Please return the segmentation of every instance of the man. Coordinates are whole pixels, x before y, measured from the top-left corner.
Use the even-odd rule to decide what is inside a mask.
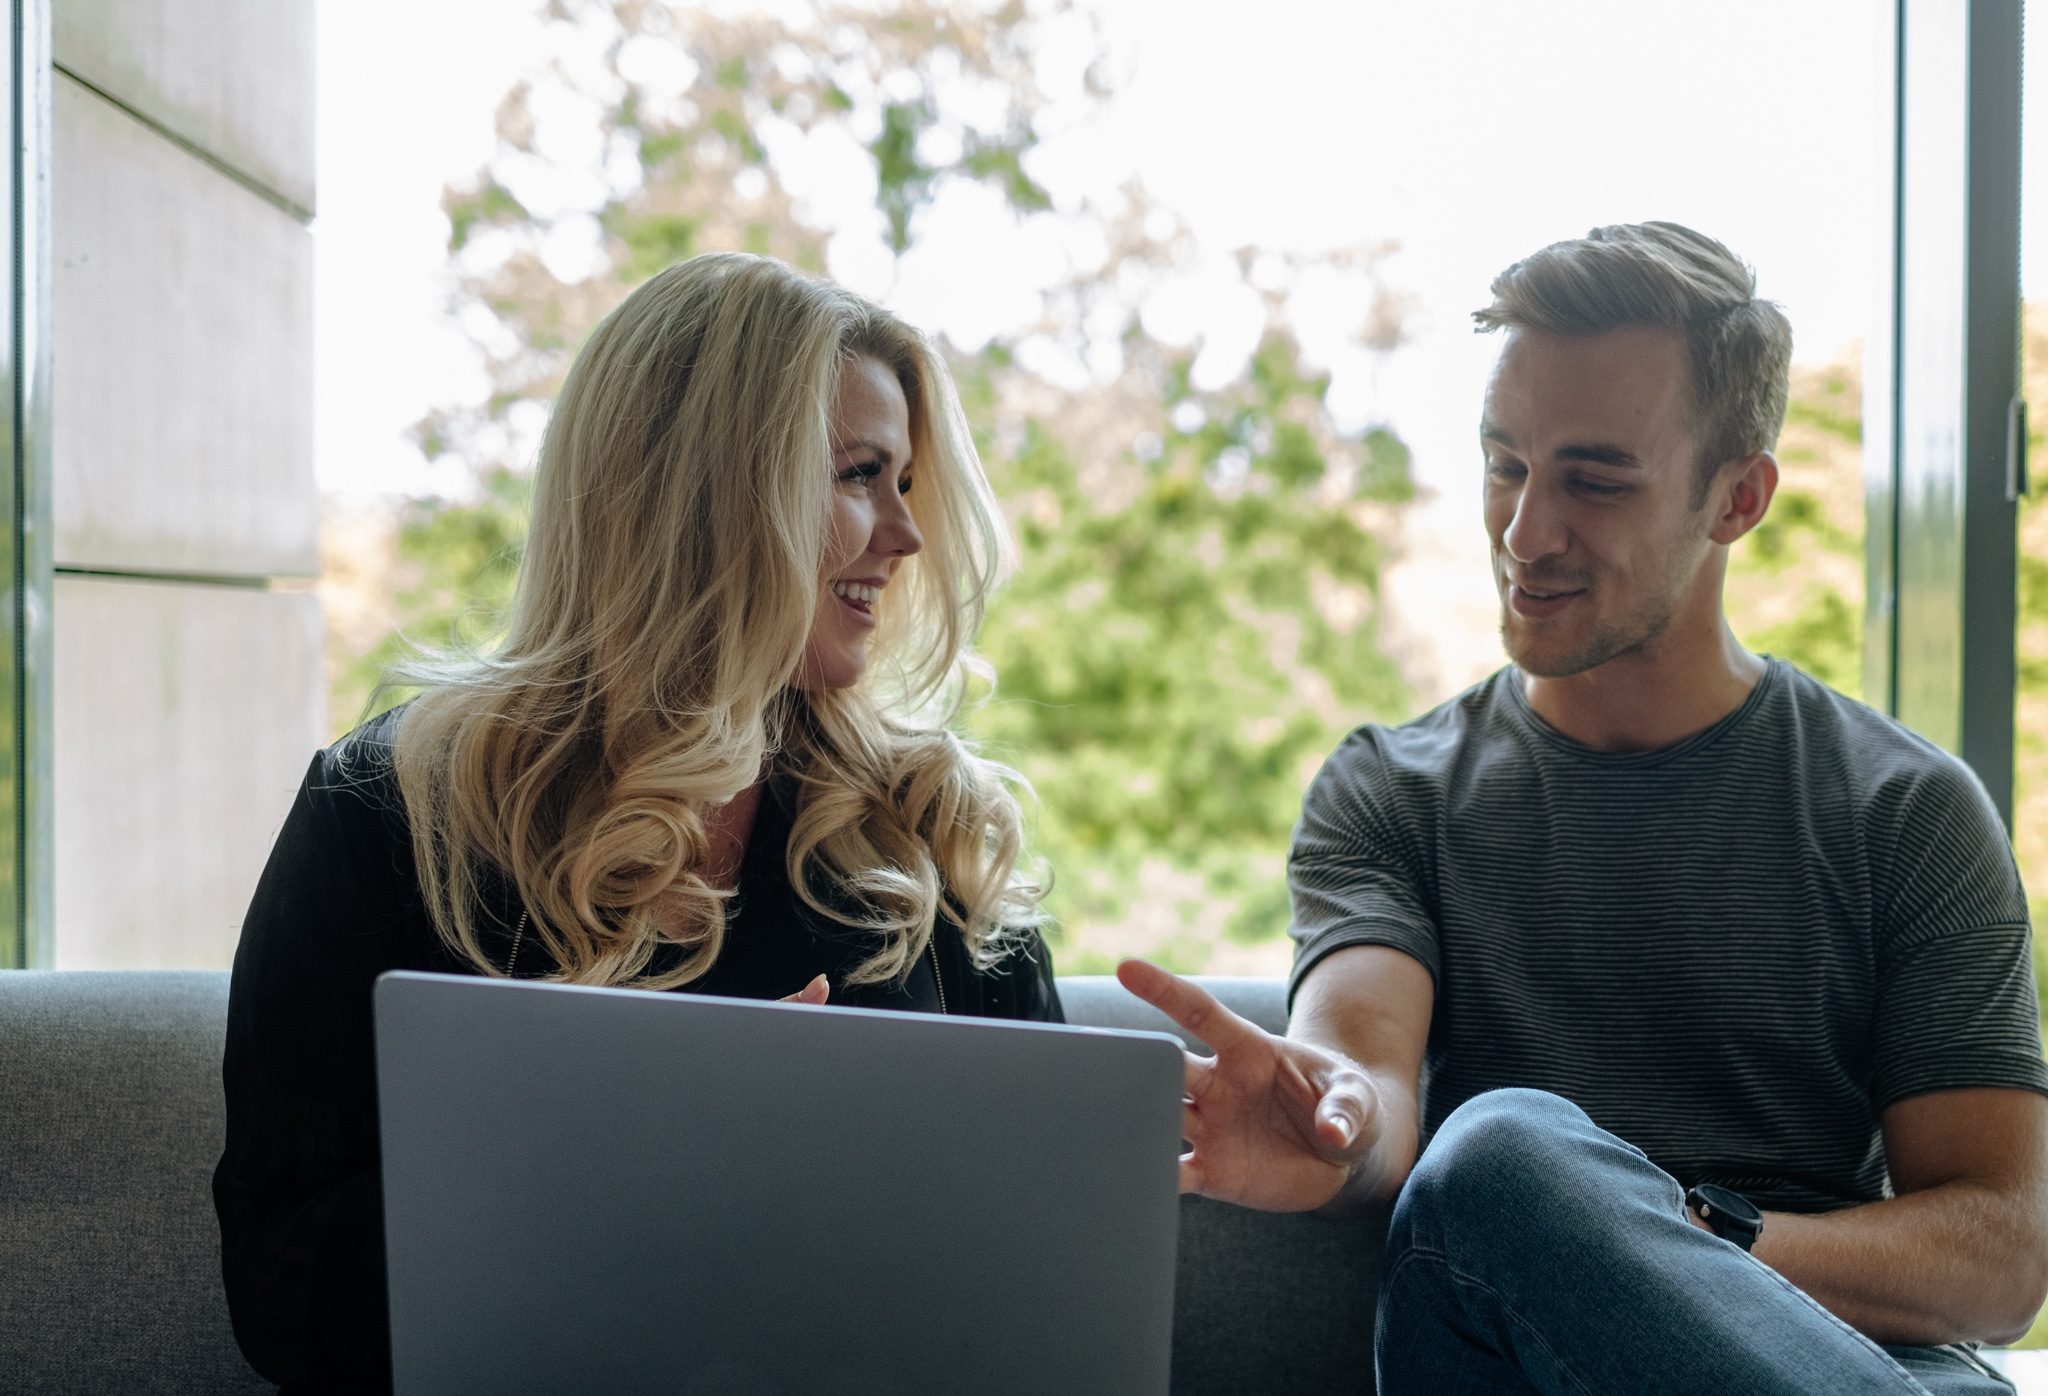
[[[1413,723],[1352,733],[1309,789],[1289,864],[1297,952],[1288,1036],[1273,1038],[1156,967],[1127,961],[1120,977],[1216,1049],[1189,1061],[1182,1188],[1252,1207],[1289,1210],[1394,1198],[1375,1349],[1382,1391],[1975,1393],[2009,1391],[1968,1345],[2019,1337],[2048,1294],[2048,1108],[2023,895],[2002,827],[1969,771],[1895,723],[1738,644],[1721,613],[1727,551],[1766,515],[1778,477],[1772,451],[1786,404],[1790,328],[1727,248],[1688,229],[1658,223],[1609,228],[1547,248],[1504,272],[1478,324],[1503,336],[1481,419],[1486,515],[1510,667]]]

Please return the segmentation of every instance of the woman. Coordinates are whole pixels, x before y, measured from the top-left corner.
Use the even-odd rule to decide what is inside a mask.
[[[293,1391],[372,1389],[389,1380],[369,994],[378,973],[403,968],[1006,1017],[1060,1018],[1048,955],[1037,933],[1041,889],[1020,871],[1020,816],[1004,776],[949,732],[983,604],[1000,571],[1002,532],[943,364],[914,331],[863,300],[764,259],[718,254],[676,265],[638,288],[599,326],[569,372],[542,445],[528,539],[506,637],[490,655],[411,667],[399,676],[423,692],[316,757],[256,891],[235,961],[226,1056],[228,1140],[214,1183],[235,1332],[254,1367]]]

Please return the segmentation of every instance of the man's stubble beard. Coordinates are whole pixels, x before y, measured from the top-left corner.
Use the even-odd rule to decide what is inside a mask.
[[[1562,655],[1549,656],[1536,652],[1534,646],[1519,642],[1515,618],[1503,596],[1500,631],[1503,647],[1514,664],[1531,677],[1546,679],[1570,678],[1611,661],[1649,648],[1665,633],[1680,606],[1684,589],[1683,585],[1668,587],[1619,625],[1598,624],[1574,649]],[[1596,579],[1589,578],[1586,599],[1589,603]]]

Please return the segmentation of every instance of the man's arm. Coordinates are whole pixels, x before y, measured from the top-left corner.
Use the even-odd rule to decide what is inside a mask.
[[[1881,1123],[1895,1198],[1822,1215],[1769,1213],[1754,1254],[1851,1325],[1880,1343],[1932,1345],[1959,1341],[2012,1342],[2025,1333],[2048,1294],[2048,1097],[2024,1090],[1987,1088],[1941,1091],[1902,1099],[1885,1110]]]
[[[1894,1198],[1826,1215],[1769,1218],[1757,1254],[1845,1320],[1879,1341],[1925,1344],[1980,1339],[2008,1341],[2024,1333],[2048,1286],[2048,1067],[2044,1069],[2026,900],[2004,826],[1978,780],[1958,761],[1944,758],[1903,763],[1884,779],[1862,817],[1871,837],[1876,994],[1871,1030],[1871,1081]]]
[[[1214,1057],[1187,1056],[1183,1134],[1191,1148],[1181,1159],[1181,1189],[1244,1206],[1273,1211],[1302,1211],[1393,1194],[1417,1157],[1417,1082],[1433,1004],[1433,982],[1426,968],[1406,953],[1383,946],[1352,946],[1333,952],[1315,965],[1297,991],[1290,1036],[1277,1037],[1232,1013],[1199,987],[1146,963],[1126,960],[1117,972],[1122,983],[1213,1049]]]
[[[1391,1198],[1405,1182],[1419,1154],[1419,1090],[1421,1066],[1433,1012],[1434,982],[1428,970],[1409,954],[1386,946],[1352,946],[1332,952],[1313,966],[1297,987],[1287,1035],[1291,1040],[1345,1057],[1359,1064],[1374,1089],[1378,1119],[1368,1150],[1354,1162],[1337,1205]]]

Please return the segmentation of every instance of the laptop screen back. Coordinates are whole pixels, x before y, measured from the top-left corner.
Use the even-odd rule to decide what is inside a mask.
[[[1182,1066],[1178,1042],[1162,1036],[393,972],[376,985],[379,1088],[395,1385],[399,1396],[465,1392],[890,1393],[1078,1391],[1164,1396],[1171,1340]]]

